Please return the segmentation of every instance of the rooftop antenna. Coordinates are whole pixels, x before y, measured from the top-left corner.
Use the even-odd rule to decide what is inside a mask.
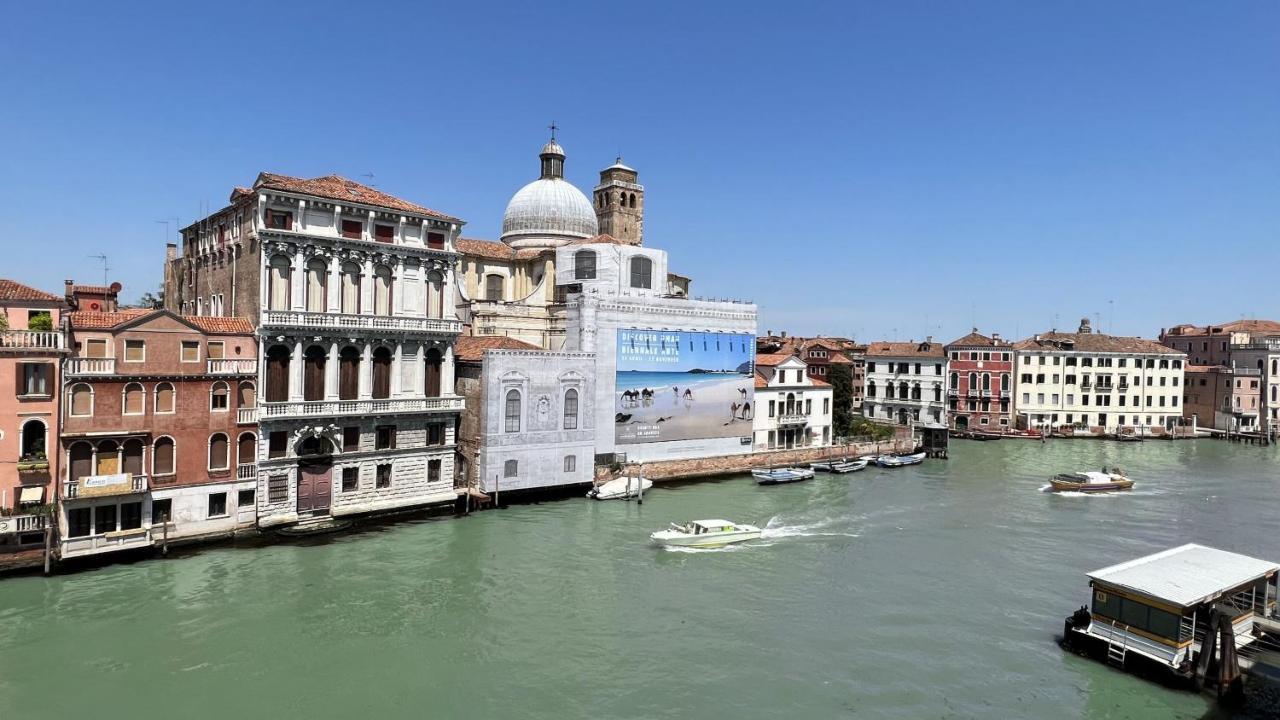
[[[375,175],[372,171],[360,176],[364,178],[367,178],[368,182],[367,184],[372,187],[377,187],[373,182]]]
[[[1108,299],[1109,311],[1108,334],[1114,335],[1114,300]]]
[[[168,220],[155,220],[154,223],[164,225],[164,239],[167,244],[170,238],[169,229],[170,225]]]
[[[103,264],[103,285],[108,286],[108,274],[110,269],[108,263],[108,258],[105,254],[89,255],[88,257],[97,259]]]

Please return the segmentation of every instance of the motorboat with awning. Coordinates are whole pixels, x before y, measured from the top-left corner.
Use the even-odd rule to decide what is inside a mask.
[[[752,525],[740,524],[720,519],[708,519],[688,522],[683,524],[672,523],[668,529],[657,531],[651,534],[651,540],[660,545],[668,546],[705,548],[718,547],[761,537],[762,532],[760,528]]]

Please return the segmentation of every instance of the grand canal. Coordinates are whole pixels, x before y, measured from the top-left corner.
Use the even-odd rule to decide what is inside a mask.
[[[209,548],[167,560],[144,561],[49,578],[23,577],[0,580],[0,718],[301,717],[939,718],[943,717],[1126,718],[1202,717],[1211,704],[1063,653],[1053,641],[1065,616],[1088,599],[1084,571],[1192,540],[1280,559],[1280,450],[1202,440],[1182,443],[1031,442],[955,443],[951,459],[908,469],[828,476],[793,486],[759,488],[746,477],[656,488],[642,504],[572,499],[512,507],[462,518],[405,522],[307,544]],[[768,524],[764,541],[725,550],[673,552],[650,547],[646,534],[672,521],[707,515]],[[1141,483],[1130,495],[1058,496],[1040,492],[1049,473],[1119,464]]]

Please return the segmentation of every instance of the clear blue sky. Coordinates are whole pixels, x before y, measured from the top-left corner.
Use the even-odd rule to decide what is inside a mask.
[[[587,192],[618,151],[639,171],[648,191],[646,242],[672,252],[672,270],[694,277],[694,294],[754,299],[761,307],[760,328],[878,338],[962,335],[972,324],[1020,337],[1096,313],[1118,333],[1153,335],[1168,324],[1280,316],[1280,8],[1277,2],[1068,2],[612,3],[577,4],[383,3],[20,3],[9,7],[0,30],[0,274],[56,291],[64,277],[101,281],[96,253],[105,252],[129,299],[159,284],[167,218],[187,223],[263,170],[303,176],[374,173],[379,188],[468,220],[467,236],[496,239],[507,199],[538,172],[536,154],[552,118],[560,124],[569,178]]]

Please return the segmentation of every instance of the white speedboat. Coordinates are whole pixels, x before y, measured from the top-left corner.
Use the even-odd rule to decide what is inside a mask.
[[[841,461],[820,461],[810,463],[809,467],[816,471],[831,472],[834,464]]]
[[[919,464],[923,462],[926,456],[925,452],[917,452],[919,453],[900,455],[880,455],[875,460],[877,465],[884,468],[892,468]]]
[[[781,484],[796,482],[811,479],[816,476],[814,470],[809,468],[795,467],[777,468],[765,470],[753,470],[752,474],[758,484],[762,485]]]
[[[840,474],[860,471],[866,468],[870,461],[866,459],[856,459],[856,460],[836,462],[831,463],[831,472]]]
[[[661,545],[684,547],[718,547],[761,537],[761,529],[755,526],[735,523],[719,519],[709,519],[689,522],[684,524],[672,523],[668,529],[655,532],[650,535],[652,541]]]
[[[619,499],[638,497],[641,491],[651,489],[653,482],[645,478],[623,476],[594,487],[587,493],[587,497],[598,500]]]

